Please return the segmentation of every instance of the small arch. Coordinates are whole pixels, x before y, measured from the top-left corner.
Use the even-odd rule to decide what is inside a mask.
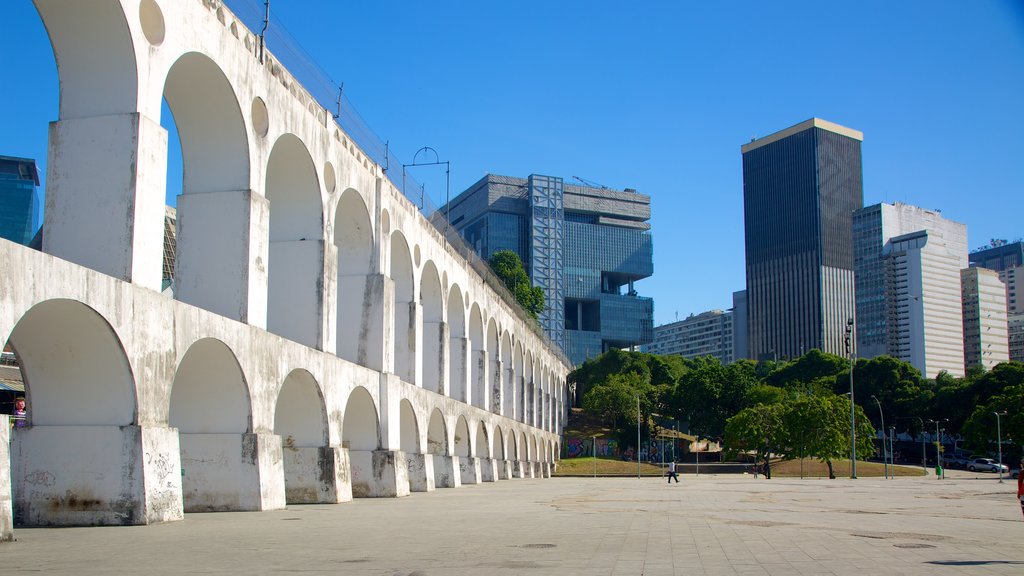
[[[469,431],[468,423],[465,416],[460,415],[456,422],[454,441],[454,455],[463,458],[468,458],[471,454],[471,441]]]
[[[495,426],[492,436],[491,454],[491,458],[499,460],[507,460],[505,453],[504,435],[500,426]]]
[[[279,392],[275,410],[274,433],[281,436],[284,448],[320,447],[328,443],[326,410],[320,389],[311,373],[303,369],[295,369],[287,376]]]
[[[356,386],[350,394],[345,409],[342,431],[343,445],[353,451],[371,451],[378,450],[380,446],[380,436],[376,405],[370,393],[361,386]]]
[[[117,334],[103,316],[85,304],[68,299],[55,299],[36,304],[24,314],[11,332],[9,342],[19,361],[25,386],[29,425],[37,426],[85,426],[96,425],[121,426],[136,422],[136,387],[130,364]]]
[[[519,455],[519,459],[525,461],[530,461],[532,456],[527,436],[525,431],[521,431],[519,437],[520,441],[521,451]]]
[[[422,449],[420,445],[420,438],[417,418],[411,402],[407,399],[402,399],[400,403],[400,449],[408,454],[413,454],[420,453]]]
[[[483,422],[478,422],[476,428],[475,448],[474,455],[478,458],[487,458],[491,457],[490,451],[492,446],[488,440],[487,429]]]
[[[519,460],[519,452],[517,438],[514,430],[509,430],[506,436],[506,444],[505,457],[509,460]]]
[[[169,414],[169,426],[179,429],[179,434],[241,434],[249,431],[251,422],[249,392],[242,370],[232,350],[222,341],[212,338],[203,338],[193,343],[184,354],[177,368],[171,390]]]
[[[446,423],[439,409],[434,409],[429,420],[427,443],[427,453],[442,456],[449,455],[449,450]]]

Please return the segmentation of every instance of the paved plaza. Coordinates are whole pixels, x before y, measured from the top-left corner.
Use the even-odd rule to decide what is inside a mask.
[[[507,481],[417,494],[401,499],[362,499],[339,505],[303,505],[276,512],[189,514],[180,522],[140,527],[16,529],[17,542],[0,544],[0,574],[243,574],[310,573],[388,575],[665,575],[680,574],[793,575],[942,574],[1024,575],[1024,521],[1015,499],[1015,481],[998,484],[993,475],[957,473],[959,477],[839,480],[755,479],[748,476],[683,476],[681,484],[666,485],[664,480],[565,478]]]

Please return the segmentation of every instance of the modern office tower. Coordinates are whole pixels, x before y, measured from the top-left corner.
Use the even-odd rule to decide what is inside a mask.
[[[856,282],[856,329],[858,352],[861,357],[870,358],[885,354],[897,356],[892,347],[892,339],[897,332],[894,327],[892,286],[887,284],[889,262],[886,257],[887,246],[895,238],[923,230],[928,231],[933,240],[931,251],[941,242],[957,262],[955,273],[947,271],[946,282],[951,286],[959,286],[959,270],[965,266],[967,250],[967,231],[965,225],[944,218],[940,211],[925,209],[901,203],[890,204],[880,203],[856,211],[853,216],[854,267]],[[958,304],[955,313],[960,314]]]
[[[980,367],[988,370],[998,364],[1009,360],[1008,329],[1006,309],[1005,286],[1000,280],[998,272],[978,267],[961,269],[965,369]]]
[[[654,341],[644,348],[650,353],[664,355],[678,355],[689,359],[705,356],[715,356],[723,365],[733,362],[734,311],[711,310],[697,315],[691,315],[686,319],[663,325],[654,327]]]
[[[27,246],[31,241],[35,232],[35,224],[40,208],[37,193],[39,178],[35,161],[30,159],[0,156],[0,237]]]
[[[653,300],[639,296],[634,283],[653,274],[653,253],[650,229],[650,197],[629,189],[621,191],[598,187],[567,184],[559,177],[532,175],[526,179],[489,174],[460,194],[437,212],[448,215],[451,224],[483,259],[487,259],[496,251],[508,249],[519,254],[534,285],[542,287],[545,293],[545,308],[539,319],[550,339],[562,346],[570,360],[578,364],[609,349],[636,347],[653,341]]]
[[[733,360],[745,359],[750,358],[748,342],[748,325],[747,320],[748,316],[747,295],[745,290],[733,292]]]
[[[1011,243],[1003,241],[993,241],[994,246],[989,246],[973,252],[968,256],[971,266],[978,266],[998,271],[1002,271],[1017,266],[1024,266],[1024,241],[1018,240]]]
[[[757,359],[796,357],[813,348],[845,355],[844,337],[847,321],[854,316],[854,281],[850,215],[863,203],[861,156],[862,133],[818,118],[814,118],[742,146],[749,348],[750,357]]]

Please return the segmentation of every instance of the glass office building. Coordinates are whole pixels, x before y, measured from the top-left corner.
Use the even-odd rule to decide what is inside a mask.
[[[542,287],[545,293],[545,309],[538,319],[550,339],[562,346],[570,360],[577,364],[608,349],[634,347],[653,341],[653,300],[639,295],[634,282],[653,275],[653,248],[650,230],[650,198],[629,189],[621,190],[567,184],[559,177],[532,175],[526,179],[488,174],[437,212],[449,214],[451,223],[482,258],[487,259],[498,250],[511,250],[519,254],[534,285]]]
[[[862,206],[861,132],[815,118],[742,146],[748,319],[748,343],[750,356],[755,359],[796,357],[813,348],[845,355],[844,334],[848,320],[854,318],[854,285],[851,214]]]
[[[37,193],[39,178],[35,161],[30,159],[0,156],[0,237],[27,246],[31,241],[35,232],[35,223],[39,214],[39,201]]]

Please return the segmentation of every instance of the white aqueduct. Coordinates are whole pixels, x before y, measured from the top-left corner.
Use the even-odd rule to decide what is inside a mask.
[[[258,39],[217,0],[34,0],[54,48],[60,83],[59,119],[50,125],[43,253],[0,240],[0,337],[10,342],[21,364],[29,406],[29,427],[11,431],[8,476],[5,440],[0,446],[0,536],[10,536],[13,519],[26,525],[143,524],[181,519],[186,511],[277,510],[289,503],[336,503],[363,496],[387,497],[509,478],[549,476],[558,455],[568,364],[462,258],[268,51],[261,61]],[[174,297],[160,294],[168,136],[159,121],[164,97],[172,110],[182,143],[183,193],[177,198],[178,230]]]

